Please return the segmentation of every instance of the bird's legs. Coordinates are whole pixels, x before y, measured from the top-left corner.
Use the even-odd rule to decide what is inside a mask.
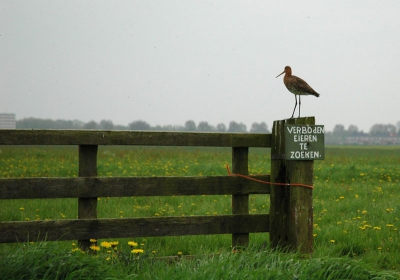
[[[300,115],[301,101],[301,95],[299,95],[299,117],[300,119]]]
[[[295,105],[291,118],[293,118],[295,110],[297,106],[297,97],[295,93]]]

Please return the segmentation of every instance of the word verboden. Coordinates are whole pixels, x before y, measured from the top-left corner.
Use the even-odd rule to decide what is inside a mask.
[[[324,132],[324,127],[322,126],[286,126],[287,129],[290,134],[323,134]]]

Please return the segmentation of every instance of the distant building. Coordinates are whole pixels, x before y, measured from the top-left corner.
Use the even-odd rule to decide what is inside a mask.
[[[400,137],[392,136],[355,136],[357,137],[351,136],[353,137],[346,137],[344,144],[351,145],[400,145]]]
[[[16,118],[15,114],[0,113],[0,129],[16,129]]]

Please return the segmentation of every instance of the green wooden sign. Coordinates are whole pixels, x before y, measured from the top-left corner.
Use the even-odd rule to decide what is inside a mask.
[[[286,160],[323,160],[325,155],[324,150],[324,125],[307,125],[289,124],[285,124],[285,156]]]

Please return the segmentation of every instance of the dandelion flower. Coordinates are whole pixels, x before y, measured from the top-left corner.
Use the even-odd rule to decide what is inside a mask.
[[[129,246],[134,247],[138,246],[138,243],[137,243],[133,241],[129,241],[128,244]]]
[[[97,240],[95,239],[90,239],[90,242],[93,243],[97,242]]]
[[[330,240],[330,243],[335,243],[335,240],[331,239],[333,240]]]
[[[130,252],[136,254],[144,253],[144,250],[142,249],[134,249]]]
[[[105,241],[100,244],[100,245],[105,248],[110,248],[111,246],[112,245],[108,242]]]
[[[90,249],[94,251],[100,251],[100,247],[95,245],[91,245],[93,246],[90,246]]]

